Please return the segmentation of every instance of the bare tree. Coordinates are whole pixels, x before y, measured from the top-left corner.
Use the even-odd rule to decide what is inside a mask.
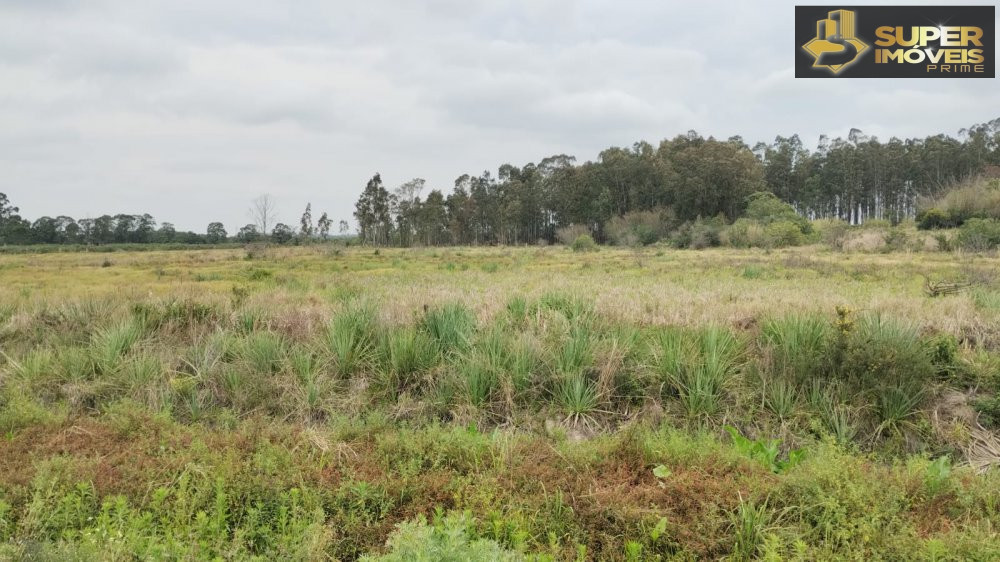
[[[271,225],[277,221],[276,203],[270,194],[264,194],[253,200],[252,205],[249,210],[249,214],[251,218],[257,226],[261,234],[265,235],[269,232]]]
[[[343,235],[344,234],[346,234],[349,230],[349,223],[345,220],[340,220],[339,223],[339,233]]]

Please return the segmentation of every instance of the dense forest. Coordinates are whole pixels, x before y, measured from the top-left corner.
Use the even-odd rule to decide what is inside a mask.
[[[816,150],[807,150],[797,135],[750,147],[739,136],[722,141],[690,132],[654,146],[642,141],[629,148],[608,148],[594,161],[577,164],[572,156],[558,155],[519,167],[504,163],[496,174],[460,175],[451,194],[434,189],[421,199],[424,180],[414,179],[389,192],[377,173],[368,183],[357,202],[355,214],[362,242],[373,244],[521,244],[555,239],[557,229],[572,226],[583,227],[599,240],[607,239],[606,229],[615,217],[654,212],[674,227],[701,217],[732,221],[743,214],[751,194],[767,190],[790,204],[804,218],[838,218],[855,225],[875,217],[895,223],[916,216],[918,201],[938,195],[955,183],[1000,165],[1000,118],[961,130],[957,137],[939,135],[921,139],[891,139],[886,143],[853,129],[846,140],[821,138]]]
[[[767,190],[789,204],[804,218],[838,218],[856,225],[874,217],[895,223],[915,216],[919,202],[940,195],[950,184],[1000,166],[1000,118],[960,130],[957,136],[938,135],[920,139],[891,139],[885,143],[854,128],[846,139],[821,137],[816,149],[807,149],[797,134],[750,146],[739,137],[719,140],[692,132],[658,143],[637,142],[631,147],[605,149],[596,160],[578,164],[573,156],[555,155],[520,167],[506,163],[494,174],[460,175],[450,193],[435,188],[423,195],[426,182],[418,177],[390,190],[377,173],[367,184],[354,208],[361,243],[380,245],[525,244],[555,240],[558,229],[573,226],[587,231],[600,241],[608,240],[607,228],[617,217],[654,212],[666,228],[677,228],[700,217],[729,223],[744,214],[750,195]],[[33,221],[22,218],[17,207],[0,192],[0,244],[214,243],[255,241],[265,237],[280,244],[330,236],[332,220],[324,213],[314,225],[309,205],[298,226],[269,222],[273,200],[258,198],[250,212],[254,220],[231,235],[220,222],[209,223],[204,233],[178,232],[169,221],[158,224],[151,214],[117,214],[77,220],[69,216],[41,217]],[[345,234],[349,225],[339,220],[339,233]]]

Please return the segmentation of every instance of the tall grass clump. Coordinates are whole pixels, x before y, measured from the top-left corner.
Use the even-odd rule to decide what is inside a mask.
[[[561,375],[569,375],[582,374],[584,370],[591,366],[593,359],[590,331],[582,326],[578,325],[571,328],[569,334],[557,351],[555,357],[555,371]]]
[[[764,398],[765,406],[780,419],[785,420],[791,417],[796,410],[799,399],[799,390],[794,384],[782,379],[775,379],[765,383],[764,390]]]
[[[273,374],[280,371],[286,355],[286,344],[284,340],[279,334],[268,331],[259,331],[250,334],[240,339],[236,346],[236,356],[254,372],[261,374]]]
[[[288,354],[288,364],[298,383],[298,398],[307,413],[313,415],[321,411],[322,401],[328,390],[327,380],[324,374],[324,365],[321,359],[311,350],[300,347],[294,347]]]
[[[476,319],[474,315],[464,304],[455,302],[427,310],[421,324],[422,328],[436,341],[442,353],[458,352],[466,349],[476,327]]]
[[[741,497],[740,502],[736,509],[731,515],[731,524],[734,536],[732,559],[741,561],[757,559],[759,549],[763,545],[766,533],[771,522],[771,515],[768,510],[766,501],[758,505],[750,501],[746,501]]]
[[[526,298],[520,295],[516,295],[507,302],[505,308],[507,317],[515,327],[523,327],[527,322],[531,313],[531,308]]]
[[[91,356],[96,370],[102,374],[111,374],[120,364],[123,358],[142,338],[144,331],[144,327],[140,322],[130,318],[97,331],[91,338],[90,347]]]
[[[539,300],[539,307],[561,313],[568,320],[572,323],[577,324],[584,323],[592,319],[594,313],[593,306],[590,302],[578,296],[554,292],[544,294]]]
[[[589,420],[592,413],[596,410],[600,400],[599,393],[595,383],[591,381],[581,372],[568,374],[557,383],[556,396],[557,403],[563,408],[567,416],[567,420],[576,423]]]
[[[368,304],[349,308],[336,315],[326,329],[325,342],[335,368],[340,376],[350,376],[370,366],[374,358],[374,353],[378,330],[377,315],[376,309]]]
[[[696,336],[673,329],[661,334],[655,352],[657,364],[656,369],[664,383],[675,392],[689,417],[711,416],[720,409],[724,389],[730,378],[738,372],[743,356],[742,342],[729,330],[718,326],[709,326],[698,332]]]
[[[530,389],[532,376],[538,364],[538,357],[528,337],[515,337],[511,331],[502,326],[496,326],[480,335],[459,358],[457,368],[462,388],[464,388],[471,403],[478,407],[484,406],[487,402],[496,403],[498,398],[502,398],[508,410],[513,408],[515,400]]]
[[[465,394],[470,404],[476,407],[483,407],[491,401],[498,384],[498,373],[492,366],[483,361],[481,357],[473,357],[459,363],[458,369]]]
[[[786,316],[768,319],[762,327],[763,342],[770,362],[770,370],[773,375],[781,376],[801,385],[813,377],[824,373],[829,367],[833,338],[833,328],[830,322],[818,315],[792,314]]]
[[[881,422],[878,428],[879,433],[886,429],[897,429],[916,414],[923,399],[925,392],[924,388],[915,383],[899,383],[880,390],[877,397],[878,412]]]
[[[916,326],[900,320],[886,318],[878,314],[869,314],[861,317],[846,335],[839,369],[843,380],[858,390],[865,391],[902,384],[923,384],[929,381],[936,372],[932,359],[932,347],[922,340]]]
[[[381,337],[378,349],[379,369],[377,381],[385,392],[401,392],[413,386],[417,381],[419,375],[435,366],[440,358],[437,343],[422,331],[412,327],[402,327],[386,331]]]

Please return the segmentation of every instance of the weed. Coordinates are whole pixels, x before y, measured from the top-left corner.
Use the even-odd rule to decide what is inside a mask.
[[[789,470],[803,460],[805,452],[799,448],[788,451],[787,460],[780,460],[780,440],[775,439],[763,440],[752,440],[745,437],[734,427],[726,426],[726,430],[732,437],[734,445],[741,454],[758,461],[774,473],[779,473]]]
[[[731,526],[733,530],[734,540],[732,551],[732,558],[736,560],[751,560],[756,558],[759,549],[764,542],[766,531],[771,522],[771,517],[767,507],[767,501],[757,505],[740,497],[740,501],[736,509],[731,516]]]

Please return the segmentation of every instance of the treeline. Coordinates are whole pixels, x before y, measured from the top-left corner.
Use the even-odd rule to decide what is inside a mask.
[[[947,186],[1000,164],[1000,118],[959,131],[957,138],[942,134],[921,139],[891,139],[886,143],[853,129],[846,139],[822,137],[816,149],[806,149],[797,135],[750,147],[739,136],[723,141],[692,132],[654,145],[642,141],[629,148],[610,148],[600,153],[598,160],[578,164],[572,156],[558,155],[519,167],[505,163],[496,174],[460,175],[451,194],[434,189],[421,199],[425,181],[417,178],[389,191],[377,173],[367,184],[354,208],[362,242],[377,245],[522,244],[556,240],[558,230],[581,226],[601,242],[609,239],[608,227],[628,215],[655,213],[662,223],[656,227],[676,230],[703,218],[730,222],[743,215],[750,195],[767,190],[792,205],[797,213],[808,219],[831,218],[857,224],[873,218],[894,223],[916,216],[919,200],[940,194]]]
[[[176,230],[171,222],[157,223],[152,215],[115,214],[77,220],[69,216],[41,217],[32,222],[21,217],[19,208],[12,204],[6,194],[0,192],[0,244],[19,245],[43,244],[79,245],[135,244],[199,244],[248,243],[265,240],[281,244],[298,243],[316,238],[328,238],[333,223],[324,212],[314,226],[313,222],[309,203],[297,228],[278,222],[272,225],[274,214],[274,201],[268,196],[262,196],[254,201],[250,211],[255,222],[242,227],[231,237],[221,222],[210,222],[204,233]],[[346,221],[340,221],[339,229],[342,234],[347,231]]]

